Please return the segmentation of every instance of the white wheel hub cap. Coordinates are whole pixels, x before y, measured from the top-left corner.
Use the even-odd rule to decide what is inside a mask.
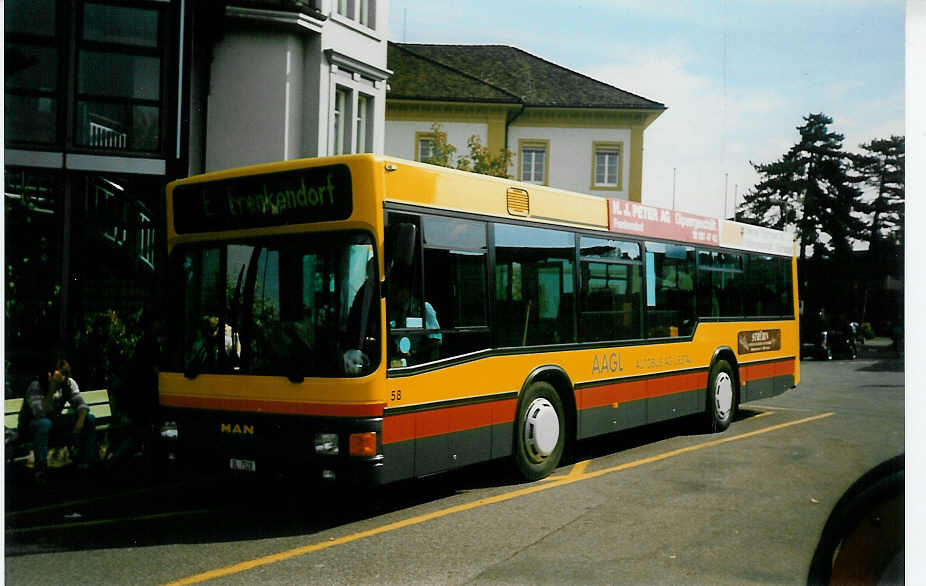
[[[729,414],[732,408],[733,400],[733,384],[729,375],[725,372],[719,372],[715,380],[715,396],[716,414],[721,419],[725,419]]]
[[[537,398],[530,405],[527,412],[524,428],[524,435],[525,445],[530,456],[537,461],[541,460],[552,454],[556,447],[559,437],[559,419],[554,407],[547,399]]]

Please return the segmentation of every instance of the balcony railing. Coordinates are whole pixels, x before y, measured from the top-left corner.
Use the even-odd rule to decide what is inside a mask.
[[[84,201],[84,212],[87,218],[93,218],[98,228],[98,233],[116,247],[124,250],[149,269],[154,269],[155,259],[155,226],[147,209],[141,202],[128,198],[120,185],[101,177],[88,180]]]
[[[125,149],[127,145],[127,133],[121,132],[117,130],[90,120],[89,125],[89,146],[98,148]]]

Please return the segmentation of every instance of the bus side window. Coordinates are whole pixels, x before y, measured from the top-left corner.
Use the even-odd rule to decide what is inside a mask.
[[[647,301],[646,305],[647,323],[647,337],[651,338],[681,336],[687,336],[693,333],[696,311],[695,280],[697,272],[697,264],[694,247],[648,242],[646,246]]]
[[[425,359],[434,360],[463,354],[486,348],[490,345],[488,325],[487,230],[484,222],[447,217],[423,216],[422,223],[424,254],[424,298],[426,305],[425,339],[422,344],[426,350]]]
[[[711,251],[701,250],[699,254],[697,303],[699,316],[712,318],[743,317],[743,310],[742,287],[743,275],[742,264],[740,255],[719,251]]]
[[[494,225],[496,262],[495,310],[497,343],[501,346],[523,346],[571,342],[575,341],[574,313],[571,308],[574,292],[575,234],[565,231],[498,223]]]
[[[580,257],[581,301],[579,319],[579,335],[581,341],[622,340],[640,338],[642,334],[642,298],[643,282],[641,257],[639,244],[635,243],[587,236],[580,236]]]

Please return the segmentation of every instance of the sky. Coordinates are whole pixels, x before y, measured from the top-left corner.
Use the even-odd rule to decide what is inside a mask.
[[[750,164],[773,162],[800,140],[797,128],[808,114],[822,112],[834,120],[829,130],[843,134],[845,151],[858,152],[860,143],[905,133],[905,8],[903,0],[581,0],[503,0],[389,0],[389,39],[403,43],[508,44],[590,77],[663,104],[669,108],[644,132],[643,202],[709,216],[731,215],[736,201],[760,179]]]

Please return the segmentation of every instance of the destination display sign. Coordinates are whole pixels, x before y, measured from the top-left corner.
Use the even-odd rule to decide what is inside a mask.
[[[609,199],[609,229],[615,232],[701,244],[718,245],[720,241],[718,219],[672,210],[664,209],[620,199]]]
[[[189,233],[308,223],[348,219],[352,212],[352,187],[350,169],[345,165],[333,165],[290,171],[179,185],[173,191],[174,226],[177,233]]]

